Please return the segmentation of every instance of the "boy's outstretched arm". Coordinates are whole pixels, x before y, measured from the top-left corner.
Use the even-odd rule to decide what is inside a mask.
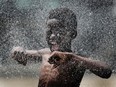
[[[88,69],[95,74],[103,78],[109,78],[111,75],[112,71],[110,67],[105,63],[97,60],[94,60],[87,58],[76,55],[72,53],[64,52],[60,52],[56,51],[57,52],[53,52],[51,55],[51,57],[50,57],[48,62],[54,64],[59,65],[64,62],[70,61],[74,60],[72,61],[76,61],[74,62],[80,65],[79,66],[83,68]]]
[[[47,53],[48,53],[47,49],[41,50],[27,50],[21,47],[13,47],[12,51],[11,52],[11,58],[12,58],[18,62],[19,64],[23,64],[25,66],[27,64],[27,60],[31,60],[39,62],[42,61],[42,56]]]

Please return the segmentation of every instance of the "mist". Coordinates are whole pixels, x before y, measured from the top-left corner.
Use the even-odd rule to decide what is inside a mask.
[[[19,76],[23,76],[27,75],[28,76],[33,76],[31,77],[38,75],[38,68],[40,63],[28,63],[26,67],[23,66],[18,64],[14,61],[10,59],[10,53],[13,47],[16,46],[20,46],[25,48],[26,49],[33,49],[37,50],[48,47],[45,37],[46,25],[46,21],[48,14],[50,10],[55,8],[66,7],[72,10],[76,14],[78,23],[77,32],[78,33],[72,44],[72,48],[75,53],[84,56],[91,57],[91,58],[107,62],[112,68],[114,73],[116,69],[116,28],[116,1],[114,0],[0,0],[0,76],[6,77]]]

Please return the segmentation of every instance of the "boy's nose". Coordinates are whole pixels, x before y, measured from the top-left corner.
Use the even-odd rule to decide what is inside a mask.
[[[51,34],[50,39],[55,39],[55,34]]]

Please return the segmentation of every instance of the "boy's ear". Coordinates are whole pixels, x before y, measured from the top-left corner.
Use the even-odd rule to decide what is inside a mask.
[[[71,32],[71,37],[72,39],[76,38],[77,34],[77,32],[75,31],[71,31],[72,33]]]

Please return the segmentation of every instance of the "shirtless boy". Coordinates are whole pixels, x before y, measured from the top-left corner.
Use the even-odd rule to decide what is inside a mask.
[[[40,75],[38,87],[79,87],[84,74],[86,69],[90,70],[93,73],[102,78],[108,78],[110,77],[112,72],[109,66],[105,63],[97,60],[93,60],[89,58],[82,57],[73,53],[73,52],[71,49],[71,41],[76,37],[77,33],[77,21],[76,16],[72,11],[67,8],[57,8],[55,9],[50,11],[46,24],[47,24],[46,39],[50,50],[45,48],[46,49],[38,50],[26,50],[20,47],[15,47],[12,51],[12,58],[13,58],[21,64],[26,65],[27,61],[29,58],[38,59],[42,57],[41,73]]]

